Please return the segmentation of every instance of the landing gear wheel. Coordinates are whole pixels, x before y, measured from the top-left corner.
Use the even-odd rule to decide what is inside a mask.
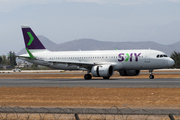
[[[89,79],[92,79],[92,75],[90,73],[89,75],[88,73]]]
[[[149,77],[150,79],[154,79],[153,70],[149,70],[150,76]]]
[[[154,75],[150,75],[149,77],[150,79],[154,79]]]
[[[88,80],[92,78],[91,74],[85,74],[84,77],[85,80]]]
[[[88,80],[89,78],[89,74],[85,74],[84,77],[85,80]]]
[[[111,77],[103,77],[103,79],[109,79]]]

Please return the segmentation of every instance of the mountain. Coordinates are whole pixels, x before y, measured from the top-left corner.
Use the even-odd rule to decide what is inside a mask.
[[[169,45],[173,50],[174,51],[180,52],[180,41],[171,45]]]
[[[88,50],[113,50],[117,49],[119,50],[136,49],[150,49],[159,50],[164,52],[169,56],[174,51],[180,52],[180,42],[175,43],[170,45],[164,45],[154,42],[149,41],[143,42],[109,42],[101,41],[90,39],[85,39],[87,38],[74,40],[71,41],[59,44],[54,43],[50,40],[43,36],[38,36],[38,37],[47,49],[51,50],[52,51],[71,51]],[[26,53],[25,48],[18,53],[18,55],[21,54]]]
[[[170,56],[170,54],[174,51],[180,51],[180,48],[177,46],[180,46],[180,42],[170,45],[164,45],[153,42],[148,41],[146,42],[109,42],[99,41],[91,39],[78,39],[80,40],[75,40],[68,42],[57,45],[58,46],[54,49],[57,51],[63,51],[80,50],[113,50],[117,49],[119,50],[136,49],[150,49],[159,50],[164,52],[168,55]]]

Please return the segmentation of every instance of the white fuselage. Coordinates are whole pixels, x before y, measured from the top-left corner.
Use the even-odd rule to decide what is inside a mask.
[[[174,63],[174,61],[170,58],[166,56],[163,52],[155,50],[115,50],[95,51],[69,51],[53,52],[46,50],[42,50],[44,51],[35,52],[31,51],[36,58],[36,60],[29,59],[23,58],[25,60],[33,63],[51,67],[53,68],[65,70],[88,70],[82,66],[78,65],[78,63],[92,63],[101,65],[111,65],[113,66],[115,71],[122,70],[149,70],[165,68],[171,67]],[[73,64],[71,66],[70,62],[77,63],[77,65]],[[30,56],[27,54],[25,54],[21,56]],[[66,65],[65,63],[66,61],[67,63]],[[159,57],[156,56],[160,55],[159,56]],[[65,62],[64,63],[60,63],[63,62]]]

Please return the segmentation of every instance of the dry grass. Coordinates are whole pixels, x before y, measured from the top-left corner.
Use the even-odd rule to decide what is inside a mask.
[[[0,103],[1,105],[16,106],[61,106],[68,107],[66,106],[79,107],[109,107],[113,106],[122,107],[173,107],[180,108],[180,89],[178,88],[7,88],[4,87],[0,88]]]

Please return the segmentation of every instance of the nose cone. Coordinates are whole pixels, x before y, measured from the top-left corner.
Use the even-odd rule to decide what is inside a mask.
[[[175,64],[175,63],[173,59],[169,59],[168,62],[168,66],[171,67]]]

